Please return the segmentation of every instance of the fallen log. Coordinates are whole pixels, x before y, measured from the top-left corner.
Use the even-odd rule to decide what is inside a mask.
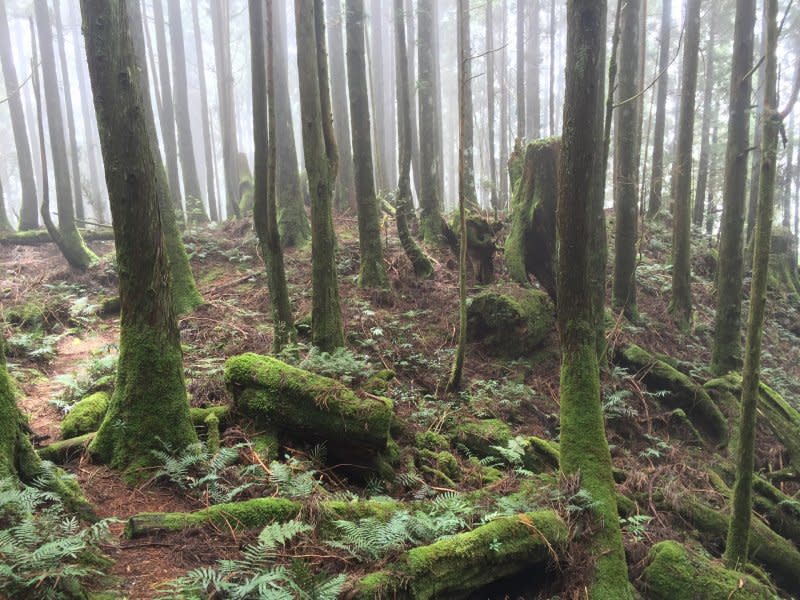
[[[63,464],[85,452],[90,442],[94,439],[96,432],[91,432],[80,436],[64,440],[54,442],[46,446],[38,448],[37,451],[41,459],[50,461],[56,464]]]
[[[32,246],[52,242],[52,238],[46,230],[31,230],[29,231],[17,232],[0,236],[0,245],[9,245]],[[114,240],[114,234],[112,229],[80,229],[80,233],[84,240],[88,242],[95,241],[110,241]]]

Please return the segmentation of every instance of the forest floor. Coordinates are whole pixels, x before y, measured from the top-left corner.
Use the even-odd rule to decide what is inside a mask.
[[[396,373],[388,392],[406,429],[398,441],[403,452],[414,445],[415,433],[442,430],[449,423],[494,416],[508,423],[514,434],[557,440],[559,357],[555,330],[536,354],[511,360],[497,357],[479,342],[468,345],[462,395],[450,399],[444,395],[458,328],[456,258],[448,249],[431,250],[436,272],[432,280],[416,280],[393,231],[386,233],[386,262],[393,293],[377,294],[357,288],[358,246],[355,218],[337,218],[337,261],[347,344],[353,355],[365,358],[371,369],[388,369]],[[23,391],[19,401],[39,445],[59,440],[63,409],[80,396],[90,378],[112,370],[118,336],[118,317],[97,314],[102,301],[117,294],[110,242],[94,242],[91,247],[104,258],[102,266],[82,275],[69,270],[52,243],[38,246],[0,246],[0,313],[16,315],[5,331],[9,346],[9,368]],[[270,353],[271,315],[263,264],[258,256],[249,222],[243,221],[191,233],[186,244],[205,305],[180,319],[186,377],[192,405],[202,407],[230,402],[221,377],[225,359],[244,352]],[[158,586],[197,567],[240,556],[240,550],[255,539],[254,535],[210,526],[170,535],[129,540],[121,538],[125,519],[138,513],[156,511],[190,511],[206,505],[209,497],[160,478],[135,488],[127,487],[118,474],[83,457],[67,464],[101,517],[119,519],[111,528],[118,541],[103,548],[114,561],[111,585],[120,598],[145,599],[159,596]],[[696,379],[707,380],[713,322],[713,264],[706,240],[696,239],[693,290],[696,320],[691,336],[677,330],[667,311],[670,284],[669,233],[662,225],[644,235],[638,272],[640,323],[633,325],[617,319],[608,336],[612,346],[632,341],[652,352],[664,353],[687,365]],[[685,473],[702,471],[715,455],[699,450],[666,426],[665,414],[637,376],[611,367],[603,373],[604,400],[617,396],[627,402],[628,417],[606,421],[615,466],[637,476],[624,485],[664,485],[666,473],[692,479],[692,486],[702,486],[702,478]],[[797,408],[800,400],[800,308],[771,297],[764,339],[763,378]],[[652,504],[642,509],[652,517],[645,527],[624,529],[629,565],[635,578],[650,546],[663,539],[686,539],[685,524],[677,517],[653,510]],[[310,247],[286,250],[286,262],[294,313],[299,319],[311,313]],[[361,573],[367,567],[343,553],[316,547],[313,562],[331,572]],[[782,457],[770,438],[761,436],[758,463],[761,468],[780,469]],[[324,471],[320,476],[331,489],[367,495],[371,490]],[[495,263],[498,280],[490,289],[514,292],[499,254]],[[498,496],[519,488],[519,479],[512,471],[492,487]],[[248,441],[250,432],[232,427],[222,437],[228,445]],[[402,499],[413,499],[418,491],[393,489],[381,491]],[[456,452],[463,473],[476,470],[475,462]],[[477,490],[474,478],[464,476],[457,491]],[[513,598],[550,597],[514,588]],[[546,593],[572,588],[562,580]],[[254,496],[263,488],[253,487],[238,498]],[[427,481],[435,489],[451,489],[440,481]],[[797,484],[787,483],[784,492],[797,493]]]

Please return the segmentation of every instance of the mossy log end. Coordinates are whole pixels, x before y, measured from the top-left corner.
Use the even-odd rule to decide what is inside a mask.
[[[651,390],[664,390],[670,392],[659,401],[670,409],[682,409],[691,421],[708,441],[719,447],[725,446],[729,438],[728,423],[722,412],[703,387],[697,384],[688,377],[667,363],[634,344],[618,347],[615,354],[615,361],[641,376],[646,386]]]
[[[102,422],[108,407],[110,395],[107,391],[99,391],[85,397],[74,405],[61,422],[61,431],[63,440],[73,438],[96,431]]]
[[[775,597],[773,590],[751,576],[724,568],[721,564],[690,551],[676,541],[664,541],[653,546],[648,557],[649,564],[644,571],[643,578],[646,588],[646,597],[652,600],[673,600],[681,598],[701,598],[705,600],[770,600]]]
[[[524,290],[517,297],[490,291],[483,292],[471,298],[467,310],[468,340],[485,342],[487,350],[502,356],[516,357],[529,354],[542,345],[555,326],[555,317],[553,305],[546,293],[536,290]]]
[[[394,417],[392,400],[376,396],[360,397],[340,382],[296,368],[272,358],[250,353],[230,358],[225,365],[225,384],[234,397],[234,410],[251,419],[260,427],[267,427],[290,439],[312,443],[325,442],[330,459],[371,468],[380,454],[387,451],[390,441],[390,429]]]
[[[546,569],[557,558],[567,539],[567,527],[556,514],[549,510],[497,519],[468,532],[452,536],[429,545],[415,548],[407,552],[391,567],[363,577],[345,597],[360,600],[387,598],[426,600],[437,598],[462,599],[485,586],[504,578],[537,568]]]
[[[43,460],[47,460],[56,464],[63,464],[85,452],[90,442],[94,439],[96,432],[91,432],[80,436],[55,442],[37,449],[39,457]]]
[[[556,215],[558,170],[561,142],[560,138],[548,138],[531,142],[526,146],[524,159],[512,200],[511,226],[505,245],[505,259],[511,278],[518,283],[528,285],[530,273],[556,302]]]

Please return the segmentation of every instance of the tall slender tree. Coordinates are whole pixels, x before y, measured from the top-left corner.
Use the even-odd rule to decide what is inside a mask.
[[[459,183],[459,196],[465,193],[466,210],[479,212],[480,208],[478,201],[475,183],[474,150],[474,116],[472,93],[472,82],[470,13],[469,6],[459,0],[458,6],[460,12],[457,21],[457,41],[459,52],[459,57],[463,56],[468,59],[458,61],[458,76],[459,94],[464,93],[463,97],[459,103],[459,131],[463,125],[463,148],[459,142],[459,153],[463,149],[464,156],[459,158],[459,181],[461,177],[461,171],[463,167],[463,185]]]
[[[764,0],[763,20],[765,33],[765,49],[762,144],[758,203],[753,255],[753,269],[743,371],[740,421],[736,451],[736,476],[731,498],[732,504],[724,558],[727,565],[732,568],[747,563],[752,505],[756,418],[764,315],[765,311],[776,176],[778,139],[781,118],[777,104],[777,84],[778,0]]]
[[[701,0],[687,0],[685,8],[686,21],[679,122],[678,127],[678,151],[673,166],[673,177],[672,192],[674,207],[672,257],[673,270],[672,275],[672,293],[669,308],[679,328],[687,332],[690,327],[692,316],[692,302],[690,281],[691,275],[691,195],[692,151],[694,134],[695,100],[697,81],[700,29],[700,10]]]
[[[410,115],[411,127],[411,160],[414,189],[418,197],[421,193],[421,163],[419,132],[416,106],[414,101],[418,84],[416,63],[413,50],[418,44],[415,21],[416,13],[413,0],[405,0],[404,15],[406,22],[407,42],[406,46],[411,49],[408,64],[408,73],[407,77],[411,107]]]
[[[541,131],[541,121],[540,92],[539,81],[540,77],[539,0],[528,0],[527,5],[528,26],[526,33],[526,62],[525,87],[526,117],[527,121],[526,132],[528,139],[536,139],[540,137]]]
[[[35,179],[30,146],[26,126],[26,120],[22,102],[22,96],[17,77],[11,45],[11,39],[6,11],[5,0],[0,0],[0,64],[3,72],[5,87],[7,93],[21,186],[21,202],[19,220],[19,229],[23,231],[38,228],[38,205]]]
[[[186,207],[186,219],[187,225],[208,223],[208,217],[204,206],[194,152],[194,144],[189,112],[188,89],[182,17],[180,0],[167,0],[170,35],[170,43],[172,63],[173,85],[179,154],[183,179],[184,199]]]
[[[137,61],[124,3],[104,0],[81,0],[88,62],[100,132],[116,243],[121,307],[120,352],[115,389],[106,415],[91,445],[91,451],[114,467],[125,469],[134,477],[143,477],[135,470],[154,463],[153,451],[167,444],[174,448],[182,448],[198,439],[191,423],[183,373],[180,339],[173,307],[170,271],[162,232],[160,194],[157,172],[159,161],[147,122],[145,89],[140,82],[141,74],[146,72]]]
[[[265,25],[264,0],[249,1],[249,16],[251,47],[251,69],[253,112],[254,160],[253,220],[259,242],[259,248],[266,267],[274,323],[273,352],[279,352],[292,336],[293,320],[277,223],[277,209],[275,191],[276,154],[274,84],[272,80],[274,54],[272,46],[272,0],[266,0],[266,22],[267,54],[265,54]]]
[[[715,37],[716,21],[715,6],[711,6],[708,20],[709,26],[708,37],[704,54],[705,64],[705,74],[701,130],[701,142],[697,181],[695,189],[695,201],[693,206],[692,221],[694,226],[701,228],[705,214],[705,200],[708,184],[710,153],[710,135],[712,116],[716,116],[716,112],[712,112],[712,105],[715,75],[714,68],[714,57],[716,42]]]
[[[380,236],[379,210],[375,192],[372,156],[371,128],[365,54],[365,16],[363,0],[348,0],[346,7],[347,79],[349,91],[354,168],[359,234],[360,258],[359,286],[383,288],[389,286],[383,262],[383,249]]]
[[[58,231],[53,227],[47,227],[69,264],[78,269],[85,269],[97,262],[97,257],[85,244],[75,224],[73,194],[71,185],[59,91],[56,72],[55,54],[52,41],[49,11],[46,0],[34,0],[34,8],[41,58],[42,75],[55,180],[55,187],[58,215]]]
[[[392,186],[393,178],[390,173],[392,168],[387,165],[389,158],[387,147],[385,143],[386,132],[382,131],[387,120],[386,115],[387,105],[391,100],[387,93],[387,87],[385,83],[386,74],[383,67],[383,56],[385,44],[383,40],[384,30],[383,19],[382,0],[371,0],[369,15],[369,38],[371,42],[370,57],[371,78],[373,98],[374,134],[375,156],[377,168],[376,181],[379,192],[385,192]]]
[[[312,343],[323,350],[329,351],[344,344],[344,340],[334,252],[335,238],[332,215],[333,190],[337,171],[337,152],[330,115],[330,106],[323,6],[323,0],[295,0],[295,17],[304,155],[311,199],[312,259]]]
[[[741,296],[743,272],[743,255],[742,240],[746,206],[746,190],[749,138],[749,117],[752,83],[749,75],[753,64],[753,33],[755,25],[755,0],[737,0],[734,30],[733,55],[730,82],[729,111],[722,213],[720,227],[719,262],[717,273],[717,300],[711,369],[714,374],[724,374],[741,366]]]
[[[5,198],[2,185],[2,181],[0,178],[0,233],[8,233],[14,230],[8,218],[7,209],[5,203]]]
[[[507,170],[509,144],[508,140],[509,126],[509,109],[507,43],[508,0],[502,0],[501,9],[501,33],[500,56],[500,133],[499,138],[500,150],[498,176],[499,184],[499,205],[504,211],[509,205],[509,184]]]
[[[569,0],[567,8],[567,64],[562,137],[557,218],[558,245],[558,297],[570,301],[559,301],[557,313],[562,356],[561,369],[560,406],[561,441],[560,464],[562,473],[579,476],[581,486],[589,492],[598,506],[595,514],[600,523],[590,542],[597,566],[587,596],[594,599],[613,598],[623,600],[631,598],[626,562],[618,519],[611,458],[605,434],[600,389],[599,370],[595,348],[592,297],[590,293],[590,246],[584,242],[592,235],[594,224],[591,194],[601,194],[603,189],[597,186],[598,164],[603,158],[603,125],[602,110],[606,16],[606,2],[602,0]]]
[[[656,112],[653,139],[652,171],[647,216],[652,218],[660,211],[663,185],[663,157],[666,114],[666,103],[668,88],[669,76],[668,72],[672,10],[672,0],[662,0],[662,12],[660,30],[659,61],[659,77],[656,90]]]
[[[525,22],[524,18],[525,4],[525,0],[517,0],[516,15],[516,137],[521,141],[525,135]]]
[[[495,131],[494,127],[495,115],[495,79],[494,56],[495,52],[493,38],[494,32],[493,13],[494,7],[492,2],[486,2],[485,30],[486,48],[486,71],[487,93],[487,126],[489,173],[489,186],[490,204],[496,213],[499,208],[499,202],[497,186],[495,155]]]
[[[215,173],[216,167],[212,149],[212,134],[210,124],[210,118],[203,46],[203,37],[201,32],[198,6],[199,0],[191,0],[195,52],[197,63],[200,98],[200,106],[206,181],[206,187],[210,217],[211,221],[219,221],[219,212],[217,200],[217,191]]]
[[[632,320],[638,319],[635,270],[636,264],[636,246],[638,239],[638,175],[639,159],[637,138],[638,124],[641,117],[636,96],[640,90],[639,74],[639,48],[641,0],[629,0],[622,4],[619,59],[619,84],[617,90],[618,106],[615,113],[614,138],[615,149],[614,154],[615,246],[615,256],[612,301],[615,309],[623,309],[626,316]]]

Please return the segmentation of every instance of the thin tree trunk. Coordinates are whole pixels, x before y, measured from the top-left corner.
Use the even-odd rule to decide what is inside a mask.
[[[167,444],[177,451],[198,440],[190,419],[183,373],[181,344],[173,305],[169,263],[161,226],[160,192],[156,166],[159,162],[145,114],[146,86],[141,83],[142,64],[138,64],[123,3],[111,3],[104,0],[82,0],[81,5],[89,66],[101,139],[116,242],[121,306],[120,353],[115,389],[106,415],[90,447],[92,452],[115,468],[126,469],[133,478],[143,478],[141,468],[157,462],[153,452]]]
[[[742,241],[746,204],[746,190],[749,138],[749,118],[752,77],[747,76],[753,64],[753,34],[755,23],[755,0],[737,0],[730,88],[723,205],[720,228],[719,262],[717,274],[717,301],[711,369],[714,374],[722,375],[741,366],[741,295],[743,272],[743,256]]]
[[[55,0],[53,13],[57,42],[63,92],[69,148],[69,157],[71,173],[72,193],[76,219],[81,223],[85,222],[85,214],[82,190],[82,180],[80,170],[80,163],[73,107],[68,65],[66,58],[65,39],[60,10],[60,0]]]
[[[509,126],[509,103],[508,84],[507,39],[508,0],[502,0],[501,26],[502,30],[500,56],[501,63],[500,70],[500,96],[501,100],[500,115],[500,150],[498,174],[499,178],[499,205],[501,210],[507,210],[509,203],[509,190],[508,171],[507,167],[509,146],[508,140]]]
[[[370,57],[371,79],[373,86],[373,111],[374,121],[373,125],[376,163],[377,167],[376,182],[379,193],[388,191],[391,187],[392,179],[389,174],[387,147],[384,141],[387,133],[383,130],[386,122],[386,107],[389,100],[386,94],[385,74],[383,67],[383,54],[384,48],[383,35],[382,0],[371,0],[369,16],[371,47]]]
[[[766,299],[777,162],[778,133],[781,122],[777,112],[777,57],[778,30],[777,21],[778,13],[777,0],[764,0],[764,18],[766,59],[764,68],[763,125],[758,205],[753,254],[753,274],[750,292],[750,306],[748,319],[743,372],[740,423],[738,429],[738,443],[736,449],[736,476],[731,497],[731,513],[724,557],[727,567],[732,568],[747,564],[750,526],[752,511],[752,493],[754,462],[756,418],[762,338]]]
[[[322,0],[295,0],[295,16],[304,153],[312,206],[312,343],[323,350],[329,351],[344,344],[334,251],[335,239],[332,215],[333,188],[335,183],[337,157],[330,119],[330,99],[327,74],[323,9]]]
[[[796,138],[790,138],[788,144],[787,160],[785,170],[785,180],[782,189],[782,228],[791,229],[791,204],[793,188],[793,172],[795,167],[794,163],[798,141]],[[787,130],[787,135],[792,136],[795,130],[794,125],[794,117],[792,113],[789,119]]]
[[[422,190],[421,175],[422,167],[420,163],[421,159],[418,122],[415,99],[417,91],[418,83],[413,49],[418,45],[419,41],[416,33],[414,0],[405,0],[404,12],[408,40],[406,46],[411,49],[408,64],[408,82],[409,88],[411,131],[411,159],[413,183],[418,200]]]
[[[525,10],[525,0],[517,0],[516,21],[516,115],[517,121],[516,132],[516,136],[519,141],[523,140],[525,136],[525,126],[526,122],[525,115],[525,31],[524,8]]]
[[[493,2],[486,2],[486,27],[485,31],[486,45],[486,69],[488,126],[487,130],[488,142],[489,180],[490,204],[496,215],[500,207],[498,197],[495,154],[495,131],[494,127],[495,113],[495,86],[494,49],[493,30]]]
[[[430,260],[421,250],[410,233],[408,222],[412,215],[413,202],[410,183],[410,173],[412,149],[411,122],[410,116],[411,108],[409,97],[408,64],[405,31],[404,9],[403,0],[394,0],[394,13],[397,109],[398,153],[398,183],[396,219],[399,238],[406,254],[413,266],[415,274],[419,277],[429,277],[434,271]]]
[[[180,162],[183,178],[187,225],[207,223],[209,219],[204,206],[194,152],[194,144],[189,113],[188,86],[186,70],[184,39],[180,0],[166,0],[168,9],[172,60],[173,85]]]
[[[526,115],[527,119],[526,130],[528,140],[538,139],[541,135],[540,92],[540,53],[539,0],[528,0],[527,5],[528,26],[526,34],[527,49],[526,64]]]
[[[233,78],[230,51],[230,7],[227,0],[216,0],[211,3],[211,15],[214,44],[222,144],[227,213],[228,217],[240,217],[239,194],[238,146],[236,128],[236,118],[233,91],[234,82]]]
[[[385,288],[389,286],[383,261],[383,250],[380,234],[379,208],[375,191],[372,156],[371,126],[367,82],[367,70],[365,56],[365,17],[363,0],[348,0],[346,6],[347,67],[351,121],[356,199],[358,212],[360,258],[359,287]]]
[[[435,151],[438,158],[438,191],[439,211],[445,210],[445,186],[443,132],[442,89],[441,78],[439,32],[438,25],[439,21],[440,2],[433,0],[433,10],[428,13],[433,15],[433,21],[432,25],[433,31],[433,69],[431,78],[433,89],[435,120]]]
[[[678,151],[673,166],[673,180],[672,191],[674,206],[672,268],[672,294],[669,309],[680,329],[686,331],[690,330],[692,317],[691,278],[691,186],[692,152],[694,133],[695,101],[697,79],[700,31],[700,10],[701,0],[687,0],[685,9],[686,21],[680,107],[680,116],[678,126]]]
[[[38,206],[36,186],[31,151],[26,126],[26,120],[22,102],[22,91],[19,87],[10,41],[11,39],[5,5],[5,0],[0,0],[0,64],[2,68],[10,113],[21,187],[21,202],[19,220],[19,231],[38,229]]]
[[[218,206],[216,180],[215,176],[216,166],[212,151],[212,134],[210,124],[210,119],[204,57],[203,52],[202,33],[200,27],[198,4],[199,0],[191,0],[195,48],[195,52],[197,60],[198,76],[200,95],[200,106],[202,129],[207,193],[210,217],[211,221],[216,222],[220,220]]]
[[[336,185],[335,207],[340,210],[345,210],[356,206],[353,159],[351,148],[350,129],[350,113],[348,105],[347,88],[347,81],[345,69],[344,46],[342,34],[343,22],[341,11],[341,0],[334,0],[326,3],[326,12],[331,80],[331,89],[334,125],[335,134],[340,152],[340,170]]]
[[[703,116],[701,128],[701,144],[698,171],[698,175],[695,193],[695,201],[693,209],[693,224],[698,228],[702,227],[703,220],[705,213],[705,199],[708,179],[710,152],[710,130],[712,115],[716,117],[716,112],[712,112],[712,103],[714,88],[714,60],[716,15],[712,6],[709,16],[709,36],[706,47],[705,56],[705,80],[703,106]]]
[[[160,82],[161,111],[159,115],[159,121],[161,126],[168,180],[172,203],[179,222],[183,225],[185,221],[181,196],[181,189],[178,162],[178,150],[176,136],[175,110],[170,77],[169,57],[167,47],[163,9],[161,0],[153,0],[153,4],[156,44],[158,59],[158,70]]]
[[[472,95],[472,77],[471,60],[458,60],[459,84],[459,94],[463,93],[463,97],[459,103],[459,122],[463,121],[463,147],[459,143],[459,155],[463,149],[463,157],[459,156],[459,196],[466,194],[465,200],[467,211],[480,212],[475,184],[474,151],[474,115]],[[460,56],[471,58],[470,19],[470,12],[468,6],[459,0],[459,13],[457,42]],[[463,186],[461,173],[463,167]]]
[[[659,67],[658,71],[660,75],[656,90],[656,114],[654,132],[651,180],[647,216],[651,218],[657,214],[661,207],[663,183],[663,158],[666,112],[666,103],[669,79],[668,69],[669,63],[670,38],[671,26],[671,0],[662,0],[662,12],[660,34]]]
[[[40,45],[42,73],[47,111],[51,151],[53,159],[53,169],[55,177],[55,188],[58,214],[59,230],[53,239],[70,265],[78,269],[84,270],[96,263],[98,258],[85,244],[75,224],[73,194],[70,179],[68,162],[56,71],[55,56],[52,41],[49,12],[46,0],[35,0],[34,7]],[[48,228],[53,236],[54,229]]]
[[[8,218],[7,214],[7,210],[5,204],[5,198],[2,185],[2,179],[0,179],[0,233],[9,233],[14,231],[14,230]]]
[[[249,1],[249,12],[251,47],[251,67],[253,114],[254,158],[253,220],[259,243],[259,248],[266,267],[273,319],[273,352],[278,353],[293,337],[293,320],[277,223],[277,207],[275,193],[276,155],[274,84],[272,78],[274,56],[272,26],[272,0],[266,0],[266,21],[267,53],[265,56],[265,18],[262,0]]]
[[[749,192],[747,202],[747,215],[745,235],[745,249],[749,252],[755,225],[759,193],[759,180],[761,168],[762,129],[761,125],[763,118],[764,78],[764,62],[762,61],[755,73],[750,76],[755,78],[756,84],[754,90],[755,100],[755,110],[750,112],[754,118],[755,130],[750,152],[748,152],[750,164]],[[766,33],[767,23],[762,22],[762,29],[760,37],[756,42],[755,48],[758,52],[763,54],[766,47]]]

